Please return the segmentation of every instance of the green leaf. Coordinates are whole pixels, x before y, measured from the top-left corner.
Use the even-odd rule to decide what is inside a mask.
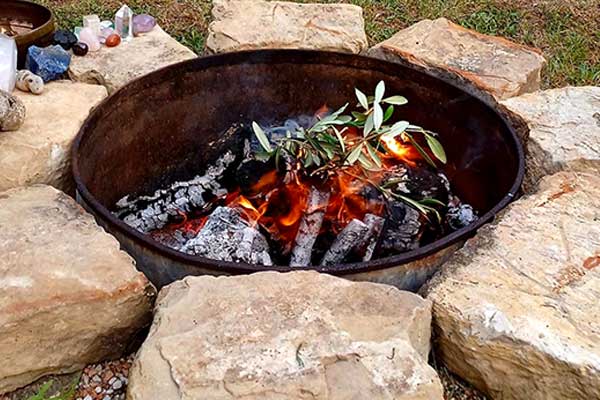
[[[366,147],[368,152],[371,158],[376,165],[377,167],[381,168],[382,166],[382,162],[380,158],[377,154],[376,150],[368,143],[367,142]]]
[[[392,96],[382,100],[383,103],[395,105],[404,105],[408,103],[408,100],[403,96]]]
[[[355,89],[355,93],[360,105],[366,110],[370,109],[369,108],[369,104],[366,95],[358,89]]]
[[[362,142],[361,144],[355,147],[350,153],[345,160],[347,164],[354,164],[357,160],[362,152],[363,146]]]
[[[266,135],[263,130],[256,122],[252,122],[252,124],[253,130],[258,140],[261,145],[267,152],[271,152],[272,148]]]
[[[385,136],[385,139],[392,139],[403,133],[410,124],[406,121],[400,121],[392,125],[392,126],[389,131],[381,136]]]
[[[383,117],[384,117],[382,108],[378,102],[374,103],[373,119],[374,127],[375,131],[378,131],[380,129],[383,122]]]
[[[368,170],[372,170],[374,166],[373,165],[369,159],[365,154],[361,152],[359,155],[358,160],[362,167]]]
[[[380,103],[383,98],[384,92],[385,94],[385,84],[383,80],[381,81],[380,81],[376,87],[375,94],[375,103]]]
[[[441,201],[437,199],[433,198],[425,198],[421,200],[420,203],[427,206],[437,206],[446,207],[447,205]]]
[[[409,134],[405,135],[408,137],[411,143],[417,150],[425,160],[428,163],[435,168],[437,168],[436,164],[435,163],[427,153],[413,137]]]
[[[388,121],[392,116],[394,112],[394,107],[393,105],[389,105],[384,114],[384,119],[383,117],[384,122]]]
[[[351,113],[353,117],[354,117],[356,121],[365,121],[367,117],[364,113],[361,113],[356,111],[352,111]]]
[[[438,160],[444,164],[446,164],[447,160],[447,158],[443,147],[439,141],[433,136],[429,134],[425,134],[425,137],[428,145],[434,155]]]
[[[306,168],[310,167],[313,163],[313,157],[311,152],[307,152],[306,155],[305,160],[304,158],[303,166]]]
[[[344,140],[339,131],[339,130],[334,127],[333,129],[337,139],[340,145],[342,152],[346,153],[345,152],[345,144]]]
[[[410,198],[406,196],[400,194],[394,193],[394,197],[398,198],[414,208],[422,214],[428,219],[429,213],[433,213],[438,221],[441,222],[441,217],[439,213],[434,209]]]
[[[370,114],[365,122],[363,133],[364,137],[368,136],[372,131],[374,127],[374,119],[373,114]]]

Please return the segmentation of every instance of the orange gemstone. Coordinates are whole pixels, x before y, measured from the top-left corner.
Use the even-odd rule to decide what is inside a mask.
[[[105,45],[108,47],[114,47],[119,45],[121,41],[121,37],[117,34],[112,34],[108,36],[105,41]]]

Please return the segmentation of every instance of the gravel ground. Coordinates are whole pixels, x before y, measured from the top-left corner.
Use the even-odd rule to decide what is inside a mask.
[[[129,370],[133,360],[133,354],[128,357],[117,360],[88,366],[84,369],[74,398],[77,400],[124,400],[128,379]]]

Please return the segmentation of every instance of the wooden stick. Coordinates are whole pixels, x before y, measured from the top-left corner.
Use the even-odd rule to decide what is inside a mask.
[[[330,193],[322,191],[312,186],[308,200],[306,210],[301,220],[295,240],[290,262],[290,266],[295,267],[310,265],[311,261],[313,247],[321,229],[326,209],[329,201]]]

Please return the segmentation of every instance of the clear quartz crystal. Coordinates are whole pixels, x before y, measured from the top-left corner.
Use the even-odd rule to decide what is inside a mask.
[[[133,13],[131,9],[127,5],[123,5],[115,15],[115,29],[120,36],[123,41],[130,41],[133,37]]]
[[[87,27],[91,29],[96,35],[100,35],[101,28],[100,24],[100,20],[98,16],[96,15],[88,15],[83,17],[83,27],[85,28]]]
[[[0,33],[0,89],[8,92],[12,92],[14,88],[16,80],[17,64],[17,49],[15,39],[1,33]]]

